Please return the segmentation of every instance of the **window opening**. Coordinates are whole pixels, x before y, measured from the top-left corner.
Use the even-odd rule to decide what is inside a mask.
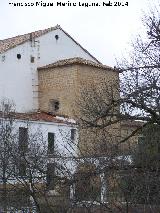
[[[21,54],[17,54],[17,59],[21,59]]]
[[[60,106],[59,107],[60,104],[58,100],[50,100],[50,112],[57,112],[58,111]]]
[[[3,55],[2,58],[2,62],[6,61],[5,60],[5,55]]]
[[[26,164],[25,155],[27,151],[28,147],[28,128],[20,127],[19,128],[19,150],[21,158],[20,157],[19,166],[19,175],[21,176],[25,176],[26,174]]]
[[[76,129],[71,129],[71,141],[74,142],[75,142],[76,136]]]
[[[34,63],[35,59],[32,55],[30,59],[31,63]]]
[[[54,154],[54,147],[55,143],[54,145],[55,141],[55,134],[54,133],[50,133],[49,131],[48,136],[48,154]]]

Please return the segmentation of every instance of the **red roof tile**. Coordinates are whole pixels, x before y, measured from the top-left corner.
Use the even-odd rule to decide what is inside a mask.
[[[65,31],[59,26],[61,25],[57,25],[54,27],[48,28],[46,29],[33,32],[22,35],[18,35],[18,36],[2,40],[0,40],[0,53],[2,53],[21,44],[25,42],[30,40],[32,36],[32,39],[35,38],[39,37],[49,32],[54,30],[59,29],[62,31],[73,41],[82,49],[96,61],[96,62],[102,64],[99,61],[84,48],[73,38]]]
[[[23,113],[15,113],[11,112],[8,114],[2,114],[2,112],[0,112],[0,117],[5,117],[5,118],[9,117],[9,119],[12,115],[12,118],[19,120],[36,121],[51,122],[55,123],[68,124],[75,124],[75,121],[72,119],[67,118],[53,115],[48,113],[42,112]]]
[[[32,36],[32,39],[35,38],[39,37],[51,31],[55,30],[59,28],[59,25],[57,25],[57,26],[46,29],[33,32],[22,35],[18,35],[18,36],[2,40],[0,40],[0,53],[2,53],[21,44],[31,39]]]

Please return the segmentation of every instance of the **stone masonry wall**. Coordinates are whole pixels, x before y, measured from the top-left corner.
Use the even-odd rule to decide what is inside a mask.
[[[39,85],[39,104],[40,110],[49,111],[49,99],[55,99],[60,101],[60,108],[57,114],[60,115],[66,115],[72,118],[76,116],[81,116],[79,109],[79,102],[81,99],[81,92],[86,89],[92,89],[93,86],[96,86],[97,88],[101,88],[101,85],[105,82],[106,85],[110,86],[114,82],[117,84],[119,78],[118,73],[111,70],[107,70],[87,65],[74,65],[70,65],[52,68],[40,70],[38,71]],[[99,136],[100,133],[95,135],[92,131],[88,130],[84,130],[79,132],[79,137],[81,153],[85,155],[95,154],[96,152],[101,153],[101,147],[103,150],[103,145],[98,144],[102,141]],[[118,139],[120,135],[120,124],[115,124],[105,131],[107,135],[109,135],[108,143],[112,142],[110,138],[115,142],[117,137]],[[86,133],[90,135],[90,137],[86,137]],[[115,93],[118,97],[120,95],[115,92]]]
[[[52,99],[58,100],[60,103],[60,107],[57,113],[59,115],[66,115],[70,117],[72,117],[73,113],[73,108],[74,108],[73,104],[75,99],[75,92],[77,77],[77,66],[68,66],[64,67],[59,67],[51,69],[40,70],[38,71],[39,85],[39,106],[40,110],[44,111],[49,112],[49,100]]]
[[[99,86],[100,86],[100,83],[105,82],[109,85],[111,82],[118,80],[118,73],[109,70],[109,71],[103,69],[90,66],[86,65],[68,65],[66,66],[58,67],[41,70],[38,71],[39,85],[39,109],[48,112],[49,110],[49,99],[55,99],[60,101],[60,108],[57,113],[61,115],[66,115],[72,117],[74,117],[78,108],[78,106],[75,107],[75,103],[77,105],[81,94],[81,90],[91,87],[93,84]]]

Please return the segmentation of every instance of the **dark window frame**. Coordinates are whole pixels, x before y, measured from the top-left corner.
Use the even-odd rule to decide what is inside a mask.
[[[27,165],[26,164],[25,156],[28,150],[28,128],[23,127],[19,127],[19,136],[18,147],[20,155],[20,160],[18,165],[19,175],[20,176],[26,176]]]
[[[51,99],[49,102],[49,107],[51,112],[55,112],[59,111],[60,107],[60,103],[59,100]]]
[[[71,141],[74,142],[75,142],[76,138],[76,129],[71,129]]]
[[[33,56],[30,57],[30,62],[33,63],[35,62],[35,57]]]
[[[19,52],[17,55],[17,59],[20,60],[21,58],[21,54]]]
[[[51,132],[48,132],[48,154],[54,154],[54,153],[55,149],[54,151],[55,147],[55,133]]]

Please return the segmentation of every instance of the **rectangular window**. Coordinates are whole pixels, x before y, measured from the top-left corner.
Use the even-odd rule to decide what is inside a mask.
[[[6,61],[5,60],[5,55],[3,55],[2,58],[2,62]]]
[[[48,154],[54,154],[54,146],[55,138],[55,134],[54,133],[50,133],[49,131],[48,136]]]
[[[47,188],[51,190],[52,189],[54,189],[55,183],[55,168],[54,163],[48,163],[47,166],[47,173],[46,178],[47,184]]]
[[[22,153],[26,153],[28,148],[28,128],[20,127],[19,130],[19,151]]]
[[[57,112],[59,110],[60,106],[60,102],[57,100],[52,100],[52,98],[49,102],[49,111],[53,113]]]
[[[20,159],[18,167],[20,168],[18,168],[19,170],[19,175],[21,176],[25,176],[26,174],[26,164],[25,155],[28,149],[28,128],[20,127],[19,130],[19,147],[20,157],[21,155]]]
[[[71,129],[71,141],[74,142],[75,142],[76,138],[76,129]]]
[[[30,59],[31,63],[34,63],[35,58],[34,58],[32,55]]]

